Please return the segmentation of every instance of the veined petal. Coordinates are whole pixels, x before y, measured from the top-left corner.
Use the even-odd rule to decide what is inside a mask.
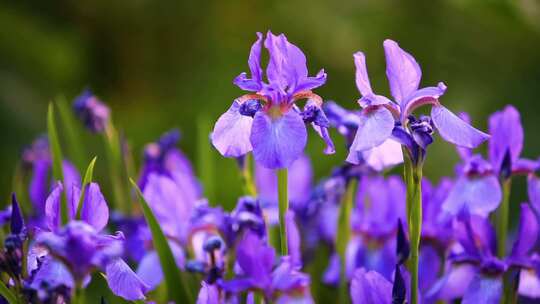
[[[462,300],[462,304],[476,304],[480,303],[491,304],[495,304],[499,303],[502,293],[502,278],[495,276],[489,276],[477,275],[472,281],[465,293]]]
[[[431,112],[431,116],[434,124],[440,134],[445,140],[457,145],[469,148],[474,148],[489,138],[489,135],[476,129],[462,120],[457,116],[444,107],[439,105],[440,106],[433,106]]]
[[[398,44],[391,40],[388,39],[383,42],[384,46],[386,61],[386,74],[389,82],[392,95],[400,105],[401,109],[405,109],[406,103],[409,96],[417,90],[421,79],[421,71],[420,67],[414,58],[409,54],[400,48]]]
[[[89,224],[95,228],[98,232],[104,229],[108,223],[109,215],[109,210],[107,204],[98,184],[96,183],[90,183],[87,187],[85,194],[85,197],[81,211],[81,219]]]
[[[524,134],[519,113],[512,105],[507,105],[502,111],[496,112],[489,117],[489,132],[492,136],[489,142],[489,159],[497,173],[501,168],[506,151],[510,151],[511,161],[513,165],[519,158],[523,147]]]
[[[117,258],[108,263],[105,270],[109,287],[114,294],[131,301],[145,299],[144,294],[148,291],[148,287],[131,269],[121,258]]]
[[[285,168],[301,156],[307,141],[307,133],[305,125],[300,115],[294,111],[290,110],[281,116],[276,118],[272,118],[262,111],[257,113],[254,118],[250,139],[253,147],[253,152],[255,160],[270,169]]]
[[[214,127],[211,137],[212,144],[223,156],[230,157],[239,157],[251,151],[252,147],[250,140],[249,141],[253,120],[251,117],[242,115],[239,113],[240,103],[235,100],[232,104],[228,111],[221,115]]]
[[[356,85],[362,96],[367,96],[373,94],[367,70],[367,67],[365,59],[365,55],[361,52],[358,52],[353,55],[354,61],[356,68]]]
[[[407,98],[405,109],[402,113],[402,119],[407,117],[414,112],[414,110],[423,105],[429,104],[438,105],[438,100],[445,92],[447,88],[444,83],[440,82],[437,87],[428,87],[420,89],[414,92],[409,96]]]
[[[354,155],[351,154],[371,149],[380,145],[391,136],[394,125],[394,120],[392,113],[385,108],[380,106],[378,107],[369,107],[364,110],[360,118],[360,123],[353,142],[350,148],[348,159],[353,159]]]
[[[499,206],[502,198],[502,192],[497,178],[493,175],[486,176],[472,177],[463,176],[458,179],[442,205],[442,210],[454,216],[459,214],[465,206],[471,214],[476,214],[485,217]]]
[[[388,304],[392,303],[392,284],[381,275],[374,271],[366,272],[365,268],[361,268],[356,270],[352,279],[350,289],[351,297],[353,304],[362,304],[366,303],[375,304]]]

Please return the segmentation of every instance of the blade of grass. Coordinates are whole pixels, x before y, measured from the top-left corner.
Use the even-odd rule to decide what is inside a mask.
[[[136,183],[131,179],[129,180],[136,191],[145,218],[151,232],[153,245],[158,254],[161,266],[165,279],[165,283],[169,299],[178,303],[183,303],[187,299],[189,303],[193,303],[193,297],[187,283],[187,279],[179,269],[177,266],[173,253],[163,232],[153,213]],[[179,282],[182,286],[182,289],[176,287]]]
[[[78,202],[77,209],[76,218],[79,219],[81,218],[81,214],[86,190],[86,186],[92,181],[94,168],[96,160],[97,160],[97,156],[92,159],[92,160],[88,166],[84,176],[80,197]]]
[[[70,159],[74,161],[78,169],[82,170],[86,162],[85,155],[82,148],[83,146],[81,142],[80,131],[79,133],[80,128],[76,122],[74,115],[69,106],[65,98],[62,96],[56,99],[56,106],[57,106],[61,122],[64,128],[62,129],[67,137],[67,141],[66,141]]]
[[[62,164],[63,158],[60,144],[57,131],[54,112],[54,107],[53,103],[49,103],[47,117],[47,124],[49,143],[50,147],[50,151],[52,155],[53,169],[53,176],[55,181],[59,181],[63,182],[63,171]],[[61,221],[64,226],[69,220],[67,206],[67,199],[65,193],[67,192],[63,190],[63,194],[61,200]]]
[[[6,285],[0,280],[0,295],[1,295],[11,304],[17,304],[18,302],[16,296],[13,292],[12,290],[8,289]]]

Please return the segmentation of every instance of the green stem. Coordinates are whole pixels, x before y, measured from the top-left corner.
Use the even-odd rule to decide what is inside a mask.
[[[419,299],[418,292],[418,275],[419,253],[422,219],[422,191],[421,187],[422,175],[422,163],[413,164],[409,157],[408,153],[404,153],[405,165],[405,178],[407,186],[407,201],[408,219],[411,253],[409,268],[411,275],[411,304],[417,304]]]
[[[250,154],[246,154],[244,161],[243,168],[241,168],[241,175],[244,187],[244,193],[247,195],[253,196],[257,196],[257,191],[255,183],[253,179],[252,169],[253,165],[252,158]]]
[[[509,201],[511,189],[511,178],[502,181],[503,191],[503,197],[498,214],[496,228],[497,226],[498,245],[498,249],[497,253],[500,258],[504,257],[506,252],[506,245],[508,228],[509,208]]]
[[[123,167],[122,162],[122,152],[118,134],[112,123],[109,123],[107,127],[104,135],[106,146],[106,154],[109,165],[111,184],[113,188],[112,190],[115,206],[125,214],[130,214],[130,205],[127,201],[126,193],[129,193],[127,182],[123,183],[122,176]]]
[[[350,239],[350,216],[354,203],[355,194],[358,182],[354,177],[348,184],[345,196],[343,198],[340,208],[338,227],[338,233],[336,243],[337,250],[340,258],[340,280],[339,299],[339,303],[349,303],[350,299],[348,293],[348,285],[346,271],[346,251],[347,245]]]
[[[287,232],[286,230],[285,215],[288,209],[289,204],[288,191],[288,171],[286,168],[277,170],[278,182],[278,189],[279,211],[280,233],[280,252],[282,256],[288,255]]]

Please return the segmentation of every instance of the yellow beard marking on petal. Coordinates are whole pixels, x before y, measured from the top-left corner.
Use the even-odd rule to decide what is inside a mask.
[[[268,115],[274,120],[275,120],[279,118],[283,115],[283,112],[280,106],[271,106],[268,110]]]

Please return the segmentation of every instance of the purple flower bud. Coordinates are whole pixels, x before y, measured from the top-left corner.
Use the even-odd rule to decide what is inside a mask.
[[[101,101],[89,90],[85,90],[74,100],[73,107],[75,113],[87,128],[89,130],[94,133],[100,133],[104,132],[109,122],[110,116],[110,111],[108,107]]]
[[[405,304],[406,302],[406,286],[400,270],[401,266],[400,265],[396,265],[395,269],[393,286],[392,287],[392,304]]]
[[[398,265],[403,265],[408,258],[410,253],[410,245],[405,233],[403,227],[401,220],[402,219],[398,219],[398,223],[397,244],[397,261]]]

